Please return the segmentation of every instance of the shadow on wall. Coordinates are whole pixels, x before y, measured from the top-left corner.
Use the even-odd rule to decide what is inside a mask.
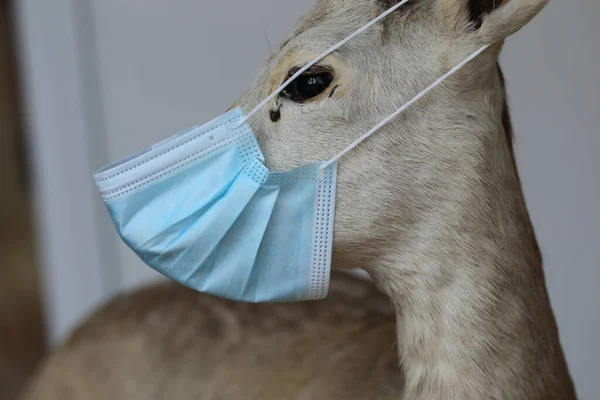
[[[41,313],[37,271],[34,252],[34,242],[28,198],[25,166],[22,143],[23,139],[19,121],[15,63],[9,0],[0,0],[0,185],[2,192],[0,199],[0,278],[0,399],[10,400],[16,395],[44,353],[44,336]]]

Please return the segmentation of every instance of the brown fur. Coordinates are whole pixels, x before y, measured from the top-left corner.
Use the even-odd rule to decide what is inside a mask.
[[[22,398],[55,400],[84,399],[246,399],[277,400],[289,398],[310,400],[329,399],[393,399],[402,386],[402,375],[398,368],[394,315],[388,300],[368,283],[339,272],[333,281],[330,296],[322,302],[253,305],[232,302],[197,293],[175,284],[165,284],[114,300],[74,334],[56,354],[42,366],[37,379]]]

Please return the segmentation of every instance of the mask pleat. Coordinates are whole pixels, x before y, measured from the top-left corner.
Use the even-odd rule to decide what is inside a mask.
[[[108,204],[108,208],[115,221],[120,221],[117,227],[123,238],[132,246],[141,247],[179,222],[184,221],[200,209],[207,209],[228,190],[245,166],[240,154],[235,148],[230,148],[190,166],[186,170],[159,180],[130,196],[126,196]]]
[[[314,203],[316,187],[315,177],[316,165],[307,165],[288,172],[271,174],[265,185],[274,185],[280,188],[279,194],[257,256],[256,266],[249,281],[248,291],[245,295],[256,302],[270,301],[293,300],[305,298],[304,293],[307,289],[310,276],[310,257],[312,225],[314,214]]]
[[[255,263],[258,251],[271,216],[272,211],[279,193],[278,188],[266,188],[262,187],[256,193],[217,247],[210,259],[211,265],[210,270],[204,267],[195,272],[187,282],[189,286],[213,293],[223,297],[236,299],[243,298],[248,301],[253,301],[245,294],[248,289],[250,276],[255,269]],[[218,269],[212,266],[218,265]]]
[[[163,249],[160,253],[151,252],[141,256],[149,265],[161,272],[167,274],[182,283],[186,283],[196,272],[199,266],[205,263],[234,224],[257,191],[269,171],[258,160],[253,160],[248,163],[223,195],[211,207],[209,213],[199,210],[181,222],[172,226],[157,237],[157,249]],[[148,243],[144,249],[148,250],[152,249],[152,243]],[[170,243],[166,247],[165,243]]]

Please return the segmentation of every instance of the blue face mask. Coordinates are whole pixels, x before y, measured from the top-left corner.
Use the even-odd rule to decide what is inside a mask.
[[[394,113],[354,142],[330,161],[306,165],[290,171],[271,173],[263,164],[264,158],[247,120],[305,71],[321,59],[404,4],[404,0],[322,54],[300,70],[246,116],[237,108],[202,126],[195,127],[103,169],[93,176],[121,238],[145,263],[168,277],[196,290],[235,300],[251,302],[292,301],[320,299],[327,295],[331,264],[337,161],[344,155],[487,48],[482,47]]]
[[[96,174],[95,179],[118,231],[125,242],[145,263],[165,275],[193,289],[227,298],[252,302],[309,300],[323,298],[327,293],[330,268],[335,192],[335,163],[322,170],[322,164],[311,164],[283,173],[269,173],[263,163],[264,159],[249,125],[241,122],[243,118],[242,110],[236,109],[203,126],[194,128],[152,147],[143,153],[122,161]]]

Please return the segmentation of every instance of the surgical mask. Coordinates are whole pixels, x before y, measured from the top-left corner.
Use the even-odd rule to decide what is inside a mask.
[[[123,240],[146,264],[168,277],[195,290],[234,300],[260,302],[314,300],[324,298],[328,292],[333,237],[337,163],[339,159],[487,48],[482,47],[329,161],[307,165],[285,172],[270,172],[264,164],[264,158],[248,121],[250,117],[276,96],[290,83],[317,62],[407,2],[404,0],[326,51],[298,71],[247,115],[237,108],[204,125],[191,128],[146,150],[104,168],[95,174],[94,178],[118,232]]]

